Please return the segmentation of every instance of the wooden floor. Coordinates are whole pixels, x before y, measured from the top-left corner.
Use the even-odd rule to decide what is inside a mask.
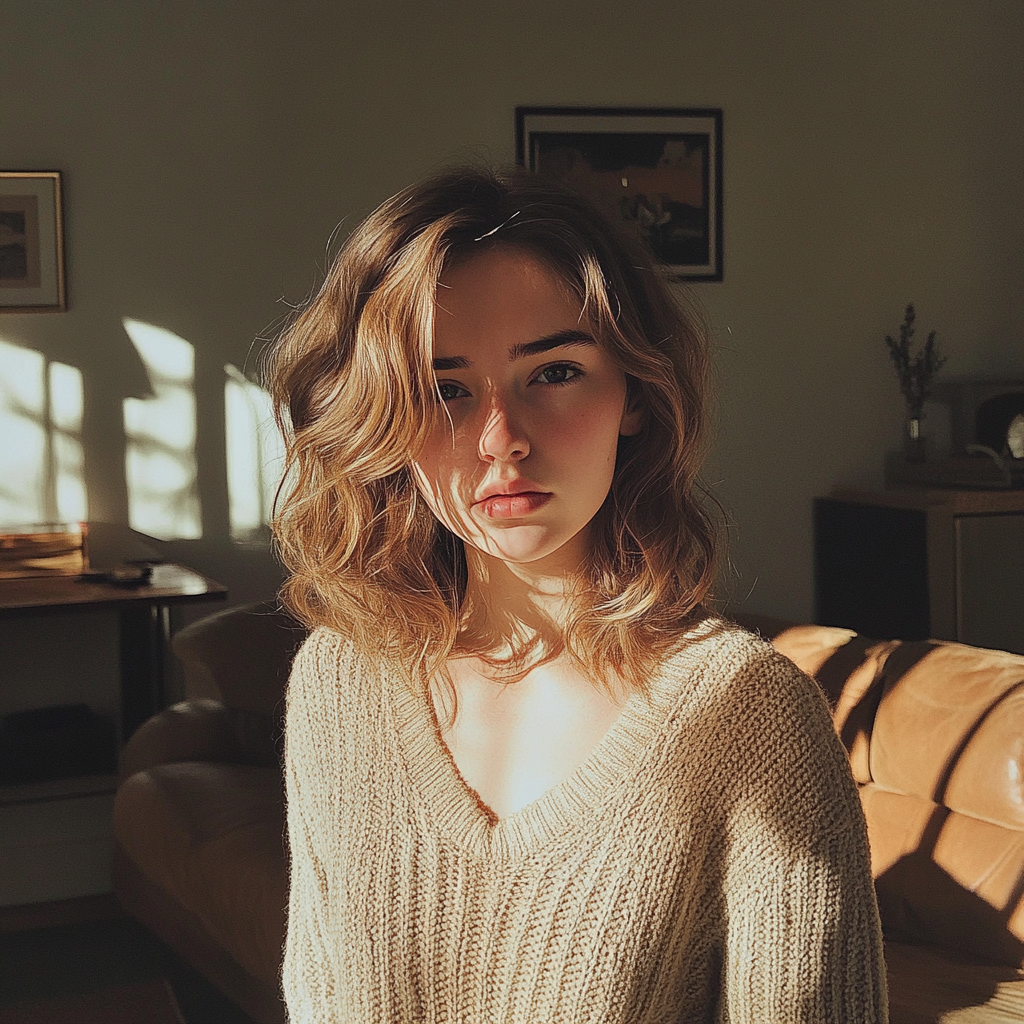
[[[123,912],[111,894],[14,907],[0,907],[0,1020],[4,1020],[3,1006],[28,1001],[82,995],[102,989],[136,985],[156,979],[168,980],[187,1024],[255,1024],[248,1016],[192,967],[135,919]]]

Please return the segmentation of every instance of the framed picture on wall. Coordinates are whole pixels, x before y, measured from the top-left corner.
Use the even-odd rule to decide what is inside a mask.
[[[692,281],[721,281],[723,276],[722,227],[722,115],[721,109],[516,107],[517,162],[529,170],[568,183],[590,196],[614,218],[622,221],[646,243],[669,277]]]
[[[26,312],[66,310],[66,299],[61,172],[0,172],[0,312]]]

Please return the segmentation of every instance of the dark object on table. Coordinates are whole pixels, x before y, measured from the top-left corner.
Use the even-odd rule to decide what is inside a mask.
[[[146,564],[155,565],[167,561],[164,542],[132,529],[125,524],[90,521],[88,525],[88,569],[95,571],[108,571],[123,565]]]
[[[962,453],[968,443],[982,444],[1004,455],[1008,428],[1014,417],[1014,410],[1024,413],[1024,380],[990,379],[946,379],[935,383],[930,401],[949,407],[952,450],[954,454]]]
[[[1024,388],[1020,391],[998,394],[987,399],[979,405],[976,414],[976,437],[977,443],[993,449],[1001,454],[1008,454],[1008,438],[1009,426],[1016,416],[1024,413]]]
[[[116,742],[115,725],[112,719],[99,715],[83,703],[78,703],[11,713],[0,719],[0,782],[7,784],[21,784],[84,775],[111,774],[116,771]]]
[[[83,573],[82,578],[94,581],[104,582],[127,587],[135,587],[150,584],[153,576],[153,564],[146,562],[126,563],[104,571]]]

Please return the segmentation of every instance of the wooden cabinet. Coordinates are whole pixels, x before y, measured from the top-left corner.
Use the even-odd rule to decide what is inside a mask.
[[[931,638],[955,640],[972,645],[1024,653],[1024,491],[968,491],[906,488],[875,492],[841,491],[814,501],[814,523],[816,619],[820,624],[845,626],[871,637],[914,640]]]

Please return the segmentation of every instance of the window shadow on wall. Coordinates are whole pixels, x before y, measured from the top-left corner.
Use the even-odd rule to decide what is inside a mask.
[[[204,537],[201,425],[196,398],[196,354],[191,343],[171,330],[128,317],[122,321],[125,357],[134,365],[117,367],[115,374],[84,360],[81,368],[0,336],[0,526],[109,519],[100,509],[110,505],[109,492],[123,489],[125,517],[133,530],[167,543],[167,557],[188,562],[211,575],[231,573],[229,550],[240,545],[252,554],[241,558],[247,564],[264,552],[269,565],[269,520],[283,465],[283,446],[267,393],[232,364],[223,364],[222,405],[218,411],[224,421],[211,425],[210,436],[225,436],[223,493],[229,497],[230,537]],[[90,412],[94,424],[101,415],[107,428],[103,454],[106,473],[89,479]],[[110,471],[119,461],[110,443],[123,444],[123,478],[111,482]],[[129,395],[112,393],[110,377],[136,382]],[[120,418],[110,407],[111,400],[121,402]]]

